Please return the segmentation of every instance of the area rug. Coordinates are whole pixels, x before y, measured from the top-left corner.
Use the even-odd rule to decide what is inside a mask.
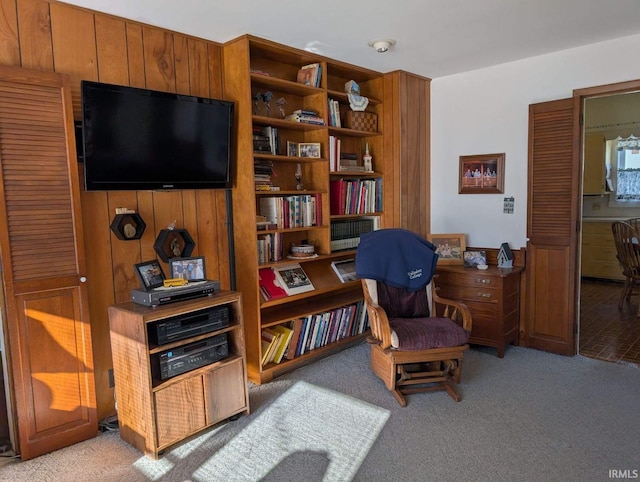
[[[253,481],[268,478],[277,478],[278,466],[293,458],[310,463],[323,463],[326,467],[323,479],[328,481],[351,480],[354,476],[390,415],[389,411],[349,396],[299,380],[280,396],[239,433],[199,467],[193,475],[194,480],[203,481],[219,480],[230,481]]]

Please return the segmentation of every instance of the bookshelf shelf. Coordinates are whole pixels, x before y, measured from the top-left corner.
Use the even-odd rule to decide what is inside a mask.
[[[380,137],[383,135],[382,132],[374,132],[352,129],[347,128],[343,127],[339,127],[329,126],[327,128],[330,134],[339,136],[342,135],[354,137]]]
[[[337,216],[331,214],[331,180],[343,178],[366,180],[384,178],[385,137],[382,132],[385,91],[384,76],[380,73],[247,35],[224,44],[224,94],[237,105],[237,162],[239,175],[234,191],[234,206],[242,205],[242,209],[234,211],[237,289],[243,293],[248,375],[251,381],[259,384],[360,341],[362,335],[353,331],[344,339],[335,339],[326,346],[318,346],[292,359],[284,359],[278,363],[268,363],[262,337],[264,328],[292,328],[297,319],[361,303],[363,299],[361,284],[357,281],[342,283],[331,267],[331,262],[354,256],[355,246],[332,251],[332,225],[376,216],[376,225],[384,224],[382,212]],[[263,230],[256,229],[256,216],[262,216],[272,224],[282,212],[278,198],[315,195],[315,225]],[[260,273],[265,274],[264,268],[275,268],[298,263],[314,286],[313,291],[282,297],[271,284],[266,292]],[[350,110],[345,84],[353,79],[360,85],[361,95],[369,97],[368,114],[378,116],[376,132],[334,126],[338,114],[341,120]],[[375,172],[349,171],[331,172],[330,138],[339,138],[343,151],[361,163],[367,145],[373,155]],[[302,67],[318,64],[321,74],[317,87],[298,82],[298,74]],[[301,143],[313,143],[320,147],[320,158],[306,158],[289,155],[290,148]],[[289,246],[312,243],[318,256],[306,259],[287,259]],[[315,112],[325,125],[283,120],[283,113],[302,115],[306,111]],[[271,93],[268,109],[264,100],[265,92]],[[269,186],[277,186],[278,190],[267,190]],[[302,184],[305,190],[297,190],[298,184]]]
[[[341,101],[339,102],[347,103],[349,102],[347,94],[345,92],[341,91],[329,90],[328,88],[327,93],[329,97]],[[368,97],[369,105],[375,105],[382,104],[382,101],[378,99],[372,97]]]

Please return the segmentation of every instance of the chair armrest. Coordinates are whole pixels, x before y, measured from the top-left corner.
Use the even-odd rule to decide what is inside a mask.
[[[439,317],[440,313],[436,305],[444,306],[442,316],[447,317],[459,324],[468,332],[470,332],[472,328],[472,316],[470,311],[466,304],[460,301],[443,298],[438,295],[436,290],[433,290],[433,296],[434,308]]]
[[[391,330],[388,317],[385,310],[374,301],[369,290],[366,279],[362,279],[361,281],[369,319],[369,325],[371,330],[372,336],[383,349],[389,348],[391,345]]]

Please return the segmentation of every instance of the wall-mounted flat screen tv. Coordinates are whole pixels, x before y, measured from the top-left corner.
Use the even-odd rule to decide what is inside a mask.
[[[82,107],[82,141],[84,164],[85,189],[89,191],[122,190],[222,189],[231,187],[232,154],[231,136],[235,104],[228,101],[176,94],[88,81],[81,82]]]

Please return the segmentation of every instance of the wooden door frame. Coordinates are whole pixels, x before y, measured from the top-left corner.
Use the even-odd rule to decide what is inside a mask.
[[[574,89],[573,93],[574,105],[574,134],[578,140],[578,147],[574,153],[574,163],[579,166],[580,180],[576,201],[582,208],[584,165],[582,161],[584,144],[583,128],[581,120],[584,119],[584,102],[587,98],[607,95],[620,94],[636,91],[640,91],[640,79],[578,89]],[[580,320],[581,284],[581,278],[582,268],[581,264],[582,240],[582,212],[578,218],[578,231],[580,235],[578,239],[578,245],[576,250],[575,269],[576,278],[575,305],[575,317],[574,324],[577,328],[575,344],[575,354],[579,353]]]

